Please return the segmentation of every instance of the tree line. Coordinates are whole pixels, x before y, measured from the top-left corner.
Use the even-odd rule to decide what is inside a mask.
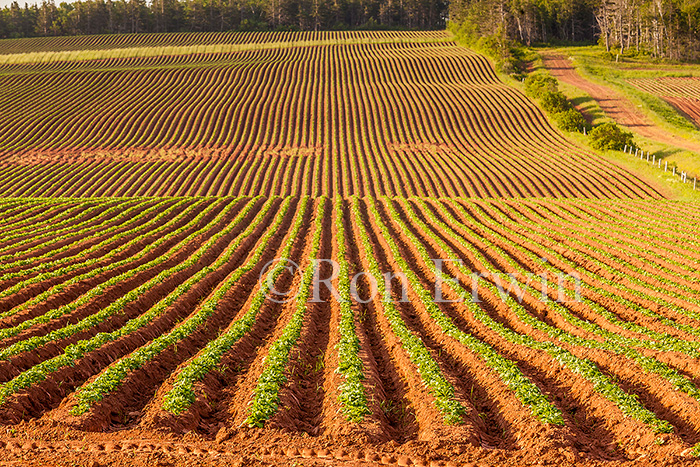
[[[599,42],[613,55],[636,52],[667,59],[696,61],[700,59],[700,0],[452,0],[449,9],[449,19],[460,33],[473,40],[487,38],[497,46],[504,47],[505,41],[518,41],[528,45],[555,41],[576,42]]]
[[[555,41],[578,42],[600,42],[612,55],[628,52],[641,52],[655,57],[679,60],[700,60],[700,0],[451,0],[305,0],[149,0],[81,0],[57,5],[51,0],[21,5],[15,2],[0,11],[0,38],[43,36],[122,33],[196,31],[260,30],[271,29],[310,30],[373,28],[435,29],[444,27],[448,20],[463,37],[487,42],[493,48],[503,48],[514,40],[528,45]]]
[[[17,1],[0,11],[0,38],[14,38],[42,36],[154,32],[257,30],[307,30],[405,28],[414,29],[436,29],[445,27],[448,4],[446,0],[151,0],[81,0],[57,5],[51,0],[44,0],[40,3],[20,5]]]

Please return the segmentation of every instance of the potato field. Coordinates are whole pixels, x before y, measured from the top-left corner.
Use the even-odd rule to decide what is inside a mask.
[[[0,40],[0,450],[7,459],[34,465],[530,465],[691,465],[700,447],[700,204],[669,200],[666,188],[574,143],[555,128],[534,102],[500,78],[487,58],[460,45],[446,32],[374,32],[234,33],[172,33]],[[665,95],[655,82],[634,83]]]

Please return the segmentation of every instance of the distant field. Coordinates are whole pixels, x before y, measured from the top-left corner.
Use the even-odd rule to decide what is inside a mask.
[[[302,32],[248,32],[172,33],[120,34],[105,35],[27,38],[23,39],[0,40],[0,51],[4,54],[18,54],[25,53],[122,49],[126,48],[177,47],[206,45],[261,44],[277,43],[290,45],[295,43],[327,41],[336,42],[351,41],[355,42],[370,41],[400,41],[405,42],[435,40],[443,40],[448,39],[444,31],[415,31],[411,32],[399,31],[369,31],[359,32],[343,31],[333,32],[325,31],[315,32],[306,31]]]
[[[662,77],[659,78],[633,79],[629,82],[644,91],[662,98],[668,102],[689,118],[695,125],[700,127],[700,78],[696,77],[679,78],[669,77]]]
[[[309,37],[346,39],[338,45],[275,47],[232,52],[42,62],[0,66],[0,163],[5,169],[0,176],[0,193],[6,196],[241,195],[363,195],[509,197],[659,197],[659,193],[636,177],[567,142],[525,96],[502,83],[484,58],[447,40],[445,33],[305,34],[245,34],[216,36],[234,42],[295,40]],[[198,35],[154,36],[154,43],[190,44],[197,41]],[[142,40],[107,37],[70,39],[82,43],[109,41],[142,46]],[[352,38],[387,37],[406,42],[354,43]],[[57,47],[69,39],[27,41],[27,49],[55,41]],[[201,42],[213,41],[209,34]]]

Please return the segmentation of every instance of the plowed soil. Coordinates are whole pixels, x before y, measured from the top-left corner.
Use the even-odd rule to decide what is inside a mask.
[[[223,358],[220,367],[196,386],[196,402],[180,416],[162,410],[161,404],[179,372],[223,330],[247,311],[264,262],[275,257],[291,227],[297,203],[293,202],[260,261],[220,303],[219,308],[197,332],[162,351],[143,367],[127,373],[122,383],[83,415],[71,414],[79,390],[121,358],[171,330],[205,303],[220,283],[248,257],[282,205],[278,199],[225,265],[210,272],[160,317],[142,329],[106,345],[8,397],[1,407],[0,447],[7,462],[28,465],[286,465],[523,465],[537,463],[560,465],[691,465],[691,449],[700,439],[698,399],[679,391],[660,374],[646,374],[633,360],[601,350],[561,343],[521,320],[496,294],[483,290],[481,308],[504,327],[566,347],[573,355],[591,360],[623,390],[637,398],[653,415],[671,423],[673,433],[656,434],[645,424],[627,416],[587,380],[560,365],[545,352],[511,342],[474,317],[463,303],[440,303],[440,308],[459,328],[486,343],[515,364],[563,414],[564,426],[549,426],[536,419],[480,355],[447,335],[420,304],[422,299],[411,286],[405,303],[396,287],[392,289],[397,308],[408,329],[422,341],[466,410],[461,424],[446,426],[431,394],[377,299],[353,304],[370,414],[360,423],[348,423],[337,398],[343,381],[338,375],[338,305],[329,290],[321,289],[322,303],[309,303],[302,332],[290,355],[279,411],[260,429],[245,424],[251,398],[271,344],[280,337],[293,312],[293,304],[266,303],[250,331]],[[350,274],[366,270],[371,259],[360,240],[366,231],[380,271],[402,272],[377,222],[381,220],[424,287],[431,288],[435,278],[421,263],[418,245],[435,258],[448,254],[410,218],[412,211],[474,271],[508,270],[511,260],[535,274],[542,274],[542,265],[528,259],[528,252],[542,258],[561,250],[561,258],[551,258],[550,265],[570,273],[571,263],[584,267],[587,303],[565,304],[571,313],[632,339],[649,340],[648,333],[667,333],[668,338],[700,348],[700,336],[690,330],[700,322],[692,314],[700,305],[691,295],[683,299],[673,287],[661,292],[658,280],[642,271],[662,273],[678,262],[677,274],[696,264],[695,252],[660,243],[675,253],[654,269],[648,263],[661,249],[633,249],[616,230],[650,228],[644,217],[654,211],[653,231],[663,235],[698,221],[700,213],[692,204],[678,204],[666,215],[663,202],[622,202],[617,209],[638,211],[640,220],[619,215],[604,201],[494,201],[472,202],[428,201],[426,212],[415,199],[375,200],[361,200],[361,225],[354,223],[349,199],[334,216],[343,216]],[[214,244],[205,258],[141,297],[136,306],[73,337],[55,340],[4,362],[2,391],[47,359],[61,354],[69,344],[123,327],[127,319],[145,311],[195,271],[211,263],[245,227],[245,223]],[[22,336],[45,336],[90,315],[128,293],[136,284],[113,289],[73,314],[30,327]],[[548,325],[589,340],[600,337],[565,320],[531,291],[522,302],[527,312]],[[697,384],[700,372],[689,346],[676,351],[638,349]],[[308,261],[313,215],[307,210],[290,257],[301,265]],[[335,260],[337,231],[329,215],[322,224],[320,255]],[[670,318],[661,323],[609,299],[610,292]],[[56,291],[56,306],[67,304],[95,285],[87,281],[71,295]],[[613,277],[595,261],[607,262],[636,282],[609,283]],[[614,312],[620,322],[636,325],[636,333],[606,320],[592,304]],[[392,206],[420,244],[412,244],[389,213]],[[275,287],[290,291],[299,286],[298,276],[282,275]],[[199,239],[161,267],[184,261],[202,243]],[[230,222],[248,201],[230,200],[233,205],[222,221]],[[11,297],[21,304],[42,291],[28,288]],[[368,297],[372,289],[367,281],[359,281],[360,297]],[[436,226],[431,215],[450,225],[454,235]],[[487,260],[479,260],[459,239],[465,239]],[[604,254],[629,249],[628,255],[614,260]],[[451,264],[445,273],[469,281]],[[596,244],[595,232],[614,233]],[[677,287],[698,287],[693,281],[677,281]],[[370,213],[371,203],[377,203],[379,220]],[[195,222],[191,216],[169,228]],[[50,305],[31,314],[36,317],[51,309]],[[490,241],[503,250],[500,254],[488,246]],[[333,275],[326,267],[321,277]]]
[[[0,466],[422,466],[696,466],[695,451],[700,451],[700,243],[696,235],[700,211],[695,203],[662,201],[664,190],[611,163],[598,161],[563,137],[525,95],[503,84],[487,59],[453,42],[444,32],[276,33],[120,35],[7,42],[8,52],[92,50],[105,60],[66,60],[1,65],[0,84],[26,97],[0,101],[0,282]],[[561,56],[545,58],[556,76],[586,86],[611,116],[647,135],[664,136],[610,91],[581,79]],[[432,300],[438,276],[433,258],[452,259],[443,271],[468,289],[471,271],[493,274],[480,283],[478,303],[465,302],[456,286],[444,288],[446,301]],[[111,58],[110,49],[124,47],[216,45],[242,47],[229,52]],[[347,278],[325,263],[318,273],[329,282],[311,284],[318,301],[295,301],[314,258],[345,264]],[[556,274],[581,274],[582,301],[557,303]],[[525,292],[496,290],[505,274],[516,272]],[[369,271],[392,275],[385,297],[377,295]],[[300,266],[263,280],[281,255]],[[324,284],[356,290],[348,307]],[[281,303],[264,294],[271,286],[293,297]]]

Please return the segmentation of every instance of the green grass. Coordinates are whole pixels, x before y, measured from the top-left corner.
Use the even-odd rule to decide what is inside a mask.
[[[654,62],[647,58],[621,57],[619,62],[605,58],[603,49],[597,46],[578,46],[572,47],[549,49],[572,58],[578,72],[591,81],[616,89],[647,115],[654,124],[691,141],[700,142],[700,131],[674,108],[662,99],[644,92],[627,83],[626,79],[639,78],[700,76],[700,65],[694,65]],[[577,144],[627,169],[661,189],[670,199],[700,201],[700,191],[693,191],[691,183],[682,184],[679,177],[671,176],[671,167],[688,172],[692,182],[692,174],[700,174],[700,154],[648,139],[635,133],[635,141],[640,148],[653,154],[662,160],[662,168],[658,169],[643,161],[617,151],[600,152],[590,148],[588,137],[576,132],[562,132]],[[590,95],[578,88],[559,81],[559,88],[574,105],[581,109],[594,126],[612,121]],[[530,59],[530,71],[536,73],[547,73],[539,55],[527,55]],[[501,74],[501,79],[524,92],[523,83]],[[664,163],[668,162],[669,172],[664,174]],[[556,127],[555,123],[547,113],[548,120]]]
[[[561,92],[565,94],[571,103],[583,112],[585,116],[593,126],[596,126],[611,121],[605,114],[595,99],[580,89],[576,87],[563,82],[559,81],[559,88]]]
[[[633,173],[659,189],[667,198],[680,201],[700,201],[700,178],[698,182],[698,190],[694,191],[692,181],[689,175],[689,183],[682,183],[679,176],[673,176],[671,169],[673,163],[690,173],[700,173],[700,156],[689,152],[670,148],[666,145],[648,140],[635,135],[635,141],[645,150],[662,158],[661,168],[654,167],[648,162],[619,151],[613,151],[597,152],[601,157]],[[588,145],[588,138],[582,134],[576,133],[567,133],[567,136],[581,146]],[[669,163],[669,171],[664,173],[664,163],[667,159]],[[693,168],[697,168],[697,172],[693,172]]]
[[[611,85],[629,99],[657,124],[677,131],[689,139],[700,139],[700,133],[695,125],[684,117],[672,106],[660,98],[642,91],[628,83],[627,79],[644,78],[677,77],[700,76],[700,67],[692,65],[678,66],[668,69],[665,65],[638,58],[621,58],[619,62],[611,61],[601,56],[601,49],[597,47],[577,47],[560,51],[574,58],[574,64],[581,74],[592,81],[596,81],[602,84]]]

